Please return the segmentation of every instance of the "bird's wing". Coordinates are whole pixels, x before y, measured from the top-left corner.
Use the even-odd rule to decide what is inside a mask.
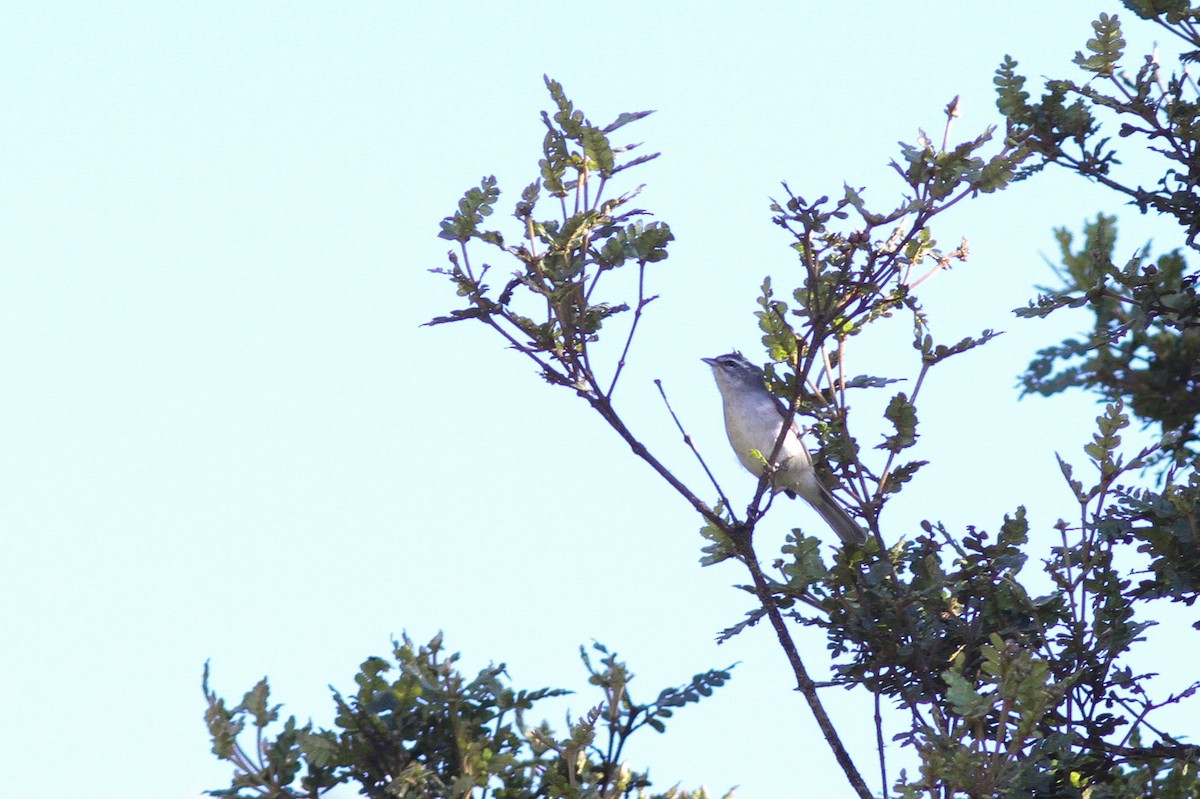
[[[785,419],[789,419],[789,410],[788,406],[783,400],[776,396],[772,395],[774,401],[781,418]],[[794,415],[790,415],[791,427],[793,433],[799,438],[801,435],[801,431],[797,423]]]

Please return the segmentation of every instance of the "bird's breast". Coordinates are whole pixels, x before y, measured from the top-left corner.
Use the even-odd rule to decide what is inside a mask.
[[[742,464],[755,475],[762,474],[762,462],[750,453],[756,450],[765,458],[770,456],[780,432],[782,421],[773,403],[757,403],[735,409],[728,405],[725,406],[725,423],[730,442]],[[783,447],[781,461],[785,461],[797,445],[802,446],[793,432],[789,431]]]

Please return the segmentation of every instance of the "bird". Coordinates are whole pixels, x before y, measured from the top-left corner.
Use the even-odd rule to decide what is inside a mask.
[[[784,403],[767,389],[762,370],[737,351],[701,360],[711,367],[723,401],[725,426],[730,443],[742,465],[753,474],[762,476],[766,460],[773,452],[783,424],[790,416]],[[866,533],[834,499],[815,472],[810,454],[801,439],[797,425],[791,419],[790,427],[778,454],[771,480],[773,491],[784,491],[790,497],[800,496],[811,506],[846,544],[863,545],[866,541]]]

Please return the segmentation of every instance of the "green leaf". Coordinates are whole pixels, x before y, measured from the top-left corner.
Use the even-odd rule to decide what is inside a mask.
[[[1011,517],[1006,514],[998,536],[998,544],[1014,548],[1027,542],[1028,538],[1029,523],[1026,518],[1026,510],[1024,506],[1019,506],[1015,515]]]
[[[755,312],[760,330],[764,333],[762,341],[767,350],[772,361],[779,363],[795,363],[798,352],[798,344],[795,332],[787,320],[789,309],[786,302],[775,298],[770,277],[766,276],[763,281],[760,296],[757,301],[762,310]]]
[[[431,326],[473,319],[480,319],[491,315],[482,308],[474,307],[470,308],[452,310],[449,315],[436,317],[429,321],[423,324],[423,326]]]
[[[514,212],[514,216],[519,219],[527,219],[531,217],[540,195],[541,184],[541,180],[536,180],[525,188],[521,194],[521,199],[517,204]]]
[[[262,728],[278,718],[278,707],[272,708],[268,707],[267,702],[269,695],[269,687],[265,676],[249,691],[245,695],[241,704],[234,710],[244,710],[250,713],[254,720],[256,727]]]
[[[636,157],[629,161],[624,162],[612,170],[612,174],[616,174],[625,170],[656,159],[660,156],[660,153],[652,153]]]
[[[244,728],[244,722],[240,719],[241,712],[230,711],[223,700],[209,689],[209,664],[205,662],[202,685],[208,705],[205,712],[205,720],[212,742],[212,753],[222,760],[231,760],[234,756],[237,748],[236,739]]]
[[[901,490],[901,486],[911,480],[919,469],[929,462],[922,460],[905,463],[895,467],[887,474],[883,489],[884,493],[895,493]]]
[[[499,198],[500,193],[494,176],[485,176],[479,187],[469,189],[459,202],[458,211],[442,220],[439,238],[464,242],[475,236],[479,236],[478,225],[493,212],[493,207]]]
[[[616,120],[603,128],[602,133],[609,134],[626,125],[644,118],[654,113],[653,109],[645,111],[628,113],[621,113]]]
[[[338,743],[336,734],[330,731],[322,731],[318,732],[302,732],[298,737],[298,743],[303,754],[312,765],[324,768],[332,767],[339,763],[341,756],[341,750]]]
[[[612,231],[612,236],[600,249],[600,259],[606,266],[618,266],[628,259],[641,263],[656,262],[667,259],[667,244],[675,238],[667,224],[660,222],[645,223],[638,221]]]
[[[941,674],[948,687],[946,697],[956,714],[969,721],[982,719],[991,708],[992,702],[980,694],[974,687],[961,673],[952,669]]]
[[[892,423],[896,431],[895,435],[886,437],[884,443],[876,447],[882,449],[894,452],[898,452],[914,445],[917,438],[916,428],[917,424],[916,407],[909,401],[906,394],[902,392],[895,395],[889,403],[884,414],[885,418]]]
[[[1001,334],[990,330],[984,330],[978,338],[967,337],[953,345],[942,345],[932,346],[932,340],[926,336],[926,340],[917,342],[914,346],[922,350],[924,360],[927,364],[932,365],[951,357],[962,353],[986,343]]]
[[[1190,0],[1123,0],[1123,5],[1143,19],[1154,19],[1163,15],[1168,15],[1168,21],[1173,21],[1169,18],[1174,15],[1184,15],[1190,11]]]
[[[997,93],[997,106],[1000,112],[1015,122],[1022,123],[1027,120],[1030,110],[1028,106],[1029,94],[1023,89],[1026,79],[1015,72],[1018,62],[1006,54],[1001,64],[996,71],[994,81]]]
[[[1019,162],[1012,157],[1001,154],[992,157],[981,170],[975,184],[979,191],[986,193],[991,193],[1005,188],[1014,178]]]
[[[1073,466],[1056,453],[1056,458],[1065,479],[1072,490],[1077,500],[1081,502],[1085,500],[1085,494],[1082,483],[1083,482],[1073,479]]]
[[[565,139],[562,134],[551,126],[548,115],[543,114],[543,118],[550,129],[546,134],[543,141],[543,150],[545,158],[539,161],[542,183],[551,194],[558,197],[564,197],[567,193],[567,188],[564,182],[564,178],[570,159],[570,154]]]
[[[810,587],[823,581],[829,574],[820,554],[820,539],[803,535],[797,530],[793,530],[788,536],[788,542],[782,548],[782,554],[791,559],[783,561],[782,572],[786,579],[786,589],[796,595],[801,595],[808,591]]]
[[[903,379],[897,378],[888,378],[866,375],[859,375],[849,379],[845,383],[845,388],[878,388],[903,381]]]
[[[559,108],[558,112],[554,114],[553,118],[567,138],[578,141],[581,137],[584,120],[582,113],[575,110],[570,100],[566,97],[561,84],[545,75],[544,80],[551,97]]]
[[[700,531],[702,537],[710,543],[703,547],[700,562],[701,566],[710,566],[738,556],[735,544],[721,528],[706,520]],[[728,510],[722,502],[717,504],[715,510],[723,518],[731,520]]]
[[[582,128],[582,141],[585,155],[591,164],[600,172],[601,176],[606,178],[612,175],[615,164],[613,151],[605,134],[599,129],[589,125]]]
[[[1091,24],[1096,35],[1085,44],[1091,55],[1086,56],[1081,52],[1076,52],[1073,62],[1086,71],[1106,76],[1112,76],[1115,72],[1122,55],[1126,43],[1122,36],[1118,16],[1101,13],[1098,19]]]

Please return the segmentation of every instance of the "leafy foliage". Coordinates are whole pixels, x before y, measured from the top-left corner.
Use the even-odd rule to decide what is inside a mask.
[[[1018,315],[1045,316],[1065,308],[1087,309],[1095,318],[1088,334],[1042,349],[1023,377],[1025,391],[1049,395],[1074,386],[1095,391],[1108,402],[1121,402],[1147,426],[1156,426],[1165,438],[1160,457],[1177,469],[1197,455],[1196,417],[1200,412],[1200,299],[1196,291],[1197,274],[1190,270],[1180,248],[1151,259],[1149,244],[1122,260],[1116,253],[1116,217],[1101,214],[1084,226],[1082,247],[1075,251],[1072,234],[1064,227],[1056,230],[1062,264],[1057,272],[1061,285],[1048,289]],[[1067,80],[1049,80],[1047,97],[1059,98],[1035,108],[1015,101],[1013,63],[1007,59],[998,73],[1001,110],[1007,114],[1013,134],[1041,152],[1046,163],[1057,164],[1099,182],[1125,196],[1143,212],[1154,211],[1174,218],[1183,230],[1182,245],[1195,250],[1200,226],[1200,97],[1183,64],[1168,76],[1155,56],[1149,56],[1134,75],[1119,70],[1123,44],[1118,17],[1102,14],[1093,26],[1097,36],[1087,44],[1095,56],[1075,60],[1111,89],[1108,95],[1094,82],[1079,85]],[[1118,144],[1100,133],[1100,117],[1118,122],[1121,145],[1157,154],[1163,171],[1156,188],[1136,185],[1117,176]],[[1151,20],[1199,50],[1200,30],[1186,2],[1125,2],[1139,17]],[[1085,119],[1073,148],[1064,149],[1046,131],[1070,126],[1067,117]],[[1059,101],[1076,97],[1069,113]],[[1194,54],[1184,54],[1180,62],[1192,60]]]
[[[1092,24],[1094,36],[1086,42],[1087,55],[1077,51],[1074,62],[1092,78],[1082,83],[1065,79],[1049,80],[1040,103],[1029,103],[1023,80],[1015,74],[1017,62],[1006,56],[996,74],[999,110],[1007,117],[1010,137],[1037,152],[1043,160],[1034,169],[1050,163],[1066,168],[1123,195],[1143,213],[1152,211],[1175,218],[1186,232],[1186,245],[1196,250],[1200,224],[1200,110],[1195,83],[1182,68],[1167,76],[1155,55],[1148,55],[1129,73],[1123,67],[1125,43],[1117,15],[1102,14]],[[1144,19],[1149,19],[1200,51],[1200,29],[1196,24],[1196,12],[1185,3],[1126,0],[1125,5]],[[1133,147],[1158,154],[1162,167],[1156,186],[1137,184],[1119,174],[1118,146]],[[1101,134],[1102,120],[1111,118],[1118,122],[1117,139]],[[1184,55],[1184,61],[1194,58],[1195,52]]]
[[[772,503],[766,473],[743,515],[737,513],[720,487],[711,506],[675,477],[630,431],[612,404],[612,394],[643,308],[645,267],[665,256],[667,227],[624,218],[583,191],[588,179],[605,180],[620,169],[588,131],[600,131],[548,80],[557,112],[548,115],[541,184],[562,201],[563,218],[533,220],[538,184],[525,191],[515,216],[526,223],[525,244],[507,248],[498,232],[475,232],[472,237],[515,257],[521,268],[502,292],[493,295],[468,266],[466,241],[444,271],[470,305],[434,322],[479,318],[539,365],[549,382],[573,389],[704,517],[702,564],[738,561],[748,569],[756,605],[718,637],[724,641],[765,620],[774,629],[801,691],[851,786],[861,798],[872,794],[828,716],[786,622],[824,629],[837,684],[862,687],[904,710],[911,722],[896,737],[921,755],[921,774],[895,782],[900,796],[1010,793],[1034,796],[1100,795],[1135,772],[1152,781],[1189,779],[1178,764],[1194,757],[1195,748],[1169,740],[1138,746],[1152,711],[1183,696],[1154,701],[1123,661],[1147,628],[1138,606],[1162,597],[1185,598],[1196,576],[1190,563],[1180,564],[1162,535],[1139,535],[1117,523],[1138,508],[1139,495],[1117,483],[1161,454],[1153,447],[1127,459],[1120,454],[1125,405],[1113,403],[1098,422],[1099,432],[1084,451],[1099,478],[1087,488],[1061,460],[1082,520],[1076,527],[1059,523],[1063,543],[1041,562],[1054,592],[1037,596],[1026,589],[1030,529],[1023,507],[1006,517],[995,536],[972,527],[960,537],[929,521],[915,538],[885,543],[879,519],[891,497],[912,484],[925,460],[898,460],[918,444],[918,398],[928,371],[995,338],[993,330],[949,344],[937,342],[917,292],[923,283],[970,256],[965,240],[948,249],[937,244],[930,222],[952,206],[1034,174],[1069,142],[1085,141],[1096,129],[1082,99],[1069,106],[1062,85],[1033,107],[1013,61],[1007,58],[996,80],[1001,107],[1027,120],[991,150],[991,130],[956,145],[949,142],[958,102],[949,103],[940,147],[923,131],[892,165],[903,186],[899,201],[881,209],[867,202],[865,190],[846,187],[840,198],[809,201],[788,189],[770,208],[797,256],[796,283],[783,292],[765,279],[756,314],[768,363],[767,386],[808,421],[820,445],[814,462],[826,485],[836,486],[873,535],[864,547],[843,549],[827,564],[816,539],[795,530],[769,573],[760,566],[752,535]],[[911,318],[914,356],[907,390],[891,394],[882,421],[890,430],[875,449],[862,449],[847,393],[886,389],[905,373],[870,376],[843,373],[847,352],[859,335],[899,314]],[[1114,16],[1099,21],[1081,66],[1105,76],[1119,60],[1124,45]],[[610,316],[635,307],[611,381],[601,379],[592,355]],[[633,262],[638,268],[637,298],[618,297],[600,310],[590,298],[598,275]],[[1135,589],[1117,567],[1118,551],[1136,539],[1147,553],[1157,554],[1149,579]],[[657,727],[676,701],[702,696],[711,675],[646,707],[639,723]],[[478,218],[491,186],[485,181],[444,224],[453,231]],[[1027,316],[1098,299],[1088,286],[1081,298],[1071,290],[1041,297]],[[543,321],[533,322],[514,311],[521,288],[545,302]],[[1079,259],[1069,265],[1082,280],[1114,273]],[[610,694],[621,694],[621,683],[598,680]],[[1160,283],[1147,279],[1145,291],[1158,291]]]
[[[602,702],[571,724],[567,737],[559,738],[545,721],[532,727],[525,718],[537,702],[568,693],[558,689],[515,690],[508,685],[503,665],[486,667],[470,680],[455,667],[458,655],[445,653],[441,636],[419,647],[406,636],[395,644],[391,662],[378,656],[367,659],[356,676],[357,693],[348,699],[335,691],[336,729],[315,731],[311,723],[300,727],[290,716],[273,738],[266,733],[279,719],[279,706],[268,706],[268,681],[262,680],[232,709],[210,689],[205,667],[206,720],[216,756],[235,765],[231,788],[209,792],[216,797],[268,796],[278,799],[314,799],[339,784],[354,783],[363,796],[391,799],[434,797],[609,799],[632,796],[647,799],[706,799],[705,790],[652,792],[647,774],[629,770],[620,759],[632,733],[647,726],[662,732],[676,709],[699,701],[729,680],[729,670],[713,670],[697,675],[684,686],[665,689],[649,705],[634,702],[629,687],[634,675],[601,644],[592,648],[603,657],[598,668],[581,648],[590,683],[602,690]],[[238,743],[249,722],[255,731],[255,746],[249,750]]]
[[[1093,328],[1088,334],[1040,350],[1023,377],[1025,391],[1048,395],[1073,387],[1095,390],[1108,401],[1122,400],[1145,424],[1158,426],[1162,434],[1173,436],[1167,451],[1186,458],[1197,443],[1196,417],[1200,412],[1200,384],[1196,364],[1200,363],[1200,298],[1196,290],[1197,274],[1190,272],[1179,249],[1153,260],[1148,256],[1149,246],[1138,250],[1121,267],[1115,266],[1116,218],[1102,214],[1084,227],[1084,243],[1077,251],[1072,248],[1073,236],[1065,227],[1056,230],[1063,266],[1056,271],[1064,286],[1049,290],[1017,314],[1024,316],[1045,316],[1062,308],[1086,308],[1093,313]]]
[[[942,566],[941,544],[929,537],[882,552],[879,538],[860,551],[845,552],[831,568],[822,561],[816,539],[794,532],[779,562],[779,580],[762,572],[751,540],[756,525],[771,506],[765,475],[744,514],[737,514],[718,485],[719,501],[710,506],[666,469],[627,428],[612,405],[612,387],[631,345],[638,312],[626,334],[612,382],[602,380],[592,354],[609,327],[582,325],[596,278],[632,262],[639,269],[637,298],[619,298],[608,308],[644,308],[644,267],[663,258],[670,231],[665,226],[624,219],[583,191],[588,181],[617,174],[587,132],[597,130],[552,81],[546,81],[558,111],[547,114],[540,183],[556,197],[575,200],[561,220],[533,219],[538,184],[525,191],[515,216],[527,224],[524,244],[506,247],[498,231],[472,235],[514,257],[521,267],[503,291],[494,295],[468,263],[467,241],[450,257],[451,269],[443,270],[470,304],[433,323],[472,317],[484,322],[537,364],[552,383],[572,388],[704,516],[702,564],[740,561],[749,569],[758,606],[720,635],[722,641],[766,619],[777,632],[801,691],[858,795],[870,793],[827,716],[784,622],[788,618],[826,628],[833,653],[851,659],[838,667],[839,682],[864,685],[911,708],[918,718],[931,705],[941,715],[943,736],[966,734],[946,719],[955,716],[945,664],[962,661],[952,674],[961,681],[994,677],[1007,694],[1007,660],[996,654],[994,674],[980,670],[995,640],[1037,636],[1043,610],[1011,581],[1025,560],[1016,548],[1025,531],[1023,512],[1004,528],[1002,543],[990,545],[983,534],[965,539],[963,566],[951,573]],[[766,279],[756,315],[769,358],[768,386],[806,418],[821,444],[816,460],[827,485],[839,485],[864,522],[878,534],[878,518],[888,500],[912,482],[925,460],[898,461],[896,456],[917,445],[917,398],[927,371],[992,339],[992,330],[948,344],[936,342],[916,291],[923,283],[969,257],[967,242],[943,249],[931,233],[931,220],[963,200],[998,190],[1020,176],[1033,149],[1011,140],[992,145],[992,130],[951,146],[951,127],[959,112],[956,100],[946,107],[946,129],[940,147],[922,131],[914,144],[903,144],[893,168],[903,183],[899,200],[878,210],[860,190],[846,187],[841,198],[809,201],[785,188],[786,198],[771,205],[775,223],[789,235],[798,260],[796,285],[782,294]],[[873,452],[857,444],[847,392],[885,389],[904,375],[865,376],[843,373],[845,354],[857,335],[902,313],[913,320],[913,388],[892,396],[883,416],[893,430]],[[457,231],[492,185],[486,180],[443,225]],[[546,310],[538,323],[516,313],[520,288],[543,299]],[[643,721],[654,726],[671,705],[661,697],[658,709],[649,711]],[[1042,665],[1030,655],[1011,656],[1039,676]],[[1017,717],[1022,741],[1031,739],[1029,712]],[[913,729],[909,742],[934,744],[934,734]],[[1020,688],[1028,704],[1053,703]]]
[[[946,107],[946,128],[939,148],[923,130],[913,144],[901,143],[901,158],[890,165],[903,182],[902,196],[893,206],[878,210],[867,203],[864,191],[846,186],[842,198],[833,202],[826,195],[810,202],[784,186],[787,199],[771,203],[775,223],[792,236],[800,283],[786,300],[765,280],[756,313],[767,355],[792,373],[780,375],[778,368],[768,367],[769,387],[800,414],[812,418],[811,430],[820,442],[816,466],[826,485],[836,485],[849,495],[848,502],[873,530],[886,501],[914,477],[923,460],[897,466],[894,457],[917,442],[917,396],[929,368],[995,338],[992,330],[950,345],[936,343],[916,291],[924,282],[970,257],[965,239],[950,249],[941,248],[932,233],[931,220],[961,201],[999,190],[1020,175],[1031,150],[1007,140],[989,155],[992,130],[950,147],[951,127],[958,116],[957,99]],[[879,465],[862,456],[846,396],[849,389],[876,388],[905,378],[898,376],[866,379],[843,373],[842,363],[853,338],[901,312],[912,318],[914,345],[921,357],[913,366],[913,391],[894,395],[883,416],[895,431],[878,446],[888,454]],[[746,514],[753,520],[758,512],[753,506]]]
[[[442,220],[439,237],[457,242],[459,249],[449,253],[450,267],[431,270],[449,278],[468,305],[431,320],[430,325],[473,319],[483,321],[533,360],[547,381],[570,387],[600,402],[610,401],[620,375],[624,354],[603,381],[589,359],[588,348],[611,317],[634,311],[627,333],[630,340],[645,307],[656,298],[643,293],[646,266],[665,260],[673,234],[665,223],[645,220],[646,212],[630,206],[640,189],[607,200],[604,195],[612,176],[656,158],[657,154],[624,158],[639,145],[614,145],[608,135],[648,115],[649,111],[623,114],[606,126],[595,125],[567,98],[560,84],[546,77],[546,86],[558,110],[541,115],[546,128],[539,177],[524,190],[513,214],[521,225],[521,243],[509,247],[500,231],[480,228],[501,196],[494,177],[486,177],[460,199],[458,211]],[[521,265],[498,293],[484,281],[491,266],[474,267],[466,245],[476,239],[515,259]],[[630,265],[638,269],[638,296],[633,302],[609,303],[599,299],[598,287],[604,274]],[[557,215],[543,216],[538,211],[543,189],[557,200]]]
[[[610,135],[649,113],[622,114],[606,126],[592,123],[552,79],[538,174],[514,205],[515,233],[486,228],[501,195],[492,177],[467,191],[438,234],[456,246],[441,269],[463,302],[429,324],[479,320],[535,365],[546,380],[576,394],[703,517],[701,563],[744,566],[753,602],[742,620],[719,633],[722,642],[764,621],[776,636],[802,694],[848,783],[861,799],[874,795],[827,713],[793,635],[798,624],[825,632],[834,684],[868,692],[901,712],[897,741],[920,756],[920,770],[889,781],[882,712],[876,715],[881,785],[901,797],[1178,798],[1200,796],[1200,747],[1167,730],[1157,711],[1195,697],[1200,682],[1164,696],[1152,674],[1134,673],[1129,657],[1156,622],[1153,608],[1164,600],[1192,606],[1200,592],[1200,497],[1196,421],[1200,411],[1200,304],[1183,249],[1200,249],[1200,98],[1183,65],[1200,59],[1200,11],[1179,0],[1126,0],[1125,7],[1194,47],[1169,76],[1154,55],[1128,73],[1125,38],[1117,14],[1102,13],[1073,61],[1085,80],[1050,79],[1035,102],[1014,58],[1005,57],[995,75],[998,108],[1008,124],[997,144],[991,130],[952,144],[958,101],[949,102],[940,144],[922,131],[890,164],[902,183],[898,198],[878,206],[861,187],[810,200],[785,186],[770,210],[797,258],[790,286],[764,281],[755,313],[767,359],[767,385],[808,427],[820,446],[813,456],[820,477],[872,533],[866,544],[824,556],[818,539],[794,529],[770,569],[760,564],[755,529],[774,503],[768,467],[743,512],[713,479],[715,501],[682,482],[630,429],[613,399],[645,307],[648,266],[665,261],[673,233],[631,202],[640,189],[609,198],[609,181],[654,157],[614,143]],[[922,283],[970,257],[968,244],[938,245],[932,222],[950,208],[1033,176],[1052,164],[1106,186],[1136,207],[1179,223],[1179,248],[1151,260],[1148,247],[1118,257],[1115,218],[1101,214],[1084,228],[1082,248],[1061,228],[1059,286],[1047,288],[1017,316],[1042,317],[1070,308],[1093,316],[1089,332],[1040,351],[1023,377],[1025,392],[1049,395],[1073,388],[1094,392],[1105,404],[1081,456],[1058,456],[1069,510],[1051,530],[1032,531],[1023,506],[1006,516],[993,533],[971,525],[959,534],[932,520],[908,537],[879,521],[895,494],[920,483],[918,404],[928,371],[993,339],[995,331],[939,344],[918,295]],[[619,763],[625,740],[643,726],[661,731],[676,709],[705,697],[728,678],[728,671],[708,671],[642,705],[630,699],[627,667],[601,645],[582,652],[586,669],[605,699],[559,738],[546,725],[526,727],[524,714],[555,691],[513,692],[495,666],[468,682],[441,653],[440,638],[418,650],[406,638],[389,661],[364,662],[355,698],[336,696],[338,730],[315,730],[289,719],[273,740],[262,733],[279,721],[263,681],[232,709],[205,687],[215,753],[235,765],[234,782],[222,795],[316,796],[332,785],[353,780],[367,796],[645,796],[649,780]],[[882,376],[849,373],[846,356],[864,333],[898,316],[911,320],[914,359]],[[1149,184],[1130,179],[1118,154],[1131,145],[1157,154],[1161,168]],[[485,282],[493,267],[471,262],[480,247],[515,264],[498,291]],[[860,419],[847,396],[885,390],[883,419]],[[1132,417],[1162,434],[1140,449],[1129,440]],[[627,288],[603,275],[623,269],[635,276]],[[251,725],[259,739],[251,752],[238,743]],[[1055,544],[1045,550],[1032,532],[1051,533]],[[1158,467],[1155,487],[1145,485],[1149,467]]]

